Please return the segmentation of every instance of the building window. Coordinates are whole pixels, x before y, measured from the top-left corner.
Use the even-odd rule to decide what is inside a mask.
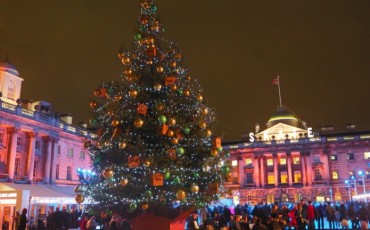
[[[294,176],[293,180],[294,178],[294,183],[302,183],[302,180],[301,171],[294,171]]]
[[[18,147],[22,147],[22,137],[17,137],[17,145]]]
[[[68,151],[67,156],[69,157],[73,157],[73,148],[68,148]]]
[[[267,184],[275,184],[275,177],[274,172],[268,172],[267,177]]]
[[[16,158],[15,161],[14,175],[15,177],[20,176],[20,164],[21,160],[20,158]]]
[[[370,160],[370,152],[364,152],[364,159],[366,160]]]
[[[57,179],[61,178],[59,176],[60,167],[58,163],[56,166],[56,179]]]
[[[273,159],[271,158],[269,158],[266,160],[267,166],[273,166],[274,164],[273,163]]]
[[[80,159],[85,159],[85,151],[81,150],[80,155]]]
[[[246,158],[245,161],[245,165],[248,165],[246,166],[251,165],[252,165],[252,159],[250,158]]]
[[[355,159],[354,153],[351,153],[347,154],[347,160],[354,161],[352,160],[356,160]]]
[[[333,170],[332,173],[332,179],[334,180],[338,180],[339,179],[338,172],[339,171]]]
[[[34,161],[34,162],[33,177],[37,177],[38,166],[39,164],[37,160]]]
[[[286,161],[288,160],[284,157],[285,158],[280,158],[279,162],[280,160],[279,164],[280,162],[280,165],[285,165],[288,163]]]
[[[249,184],[253,183],[253,173],[246,173],[246,183]]]
[[[35,148],[36,150],[40,150],[40,141],[37,140],[35,143]]]
[[[280,174],[280,177],[281,183],[288,183],[288,175],[286,171],[282,171]]]
[[[294,158],[293,156],[293,163],[294,165],[298,165],[301,164],[300,159],[300,157],[299,156],[295,156]]]
[[[72,170],[71,166],[67,166],[67,178],[66,179],[71,181],[72,179]]]
[[[314,163],[318,163],[322,160],[320,160],[320,155],[319,154],[315,154],[313,157],[313,161]]]
[[[320,169],[315,169],[315,173],[314,171],[315,175],[315,181],[321,181],[322,179],[322,177]]]
[[[331,161],[338,161],[338,159],[337,155],[331,155],[330,157]]]
[[[61,151],[61,146],[59,144],[57,150],[57,155],[59,155],[60,157]]]

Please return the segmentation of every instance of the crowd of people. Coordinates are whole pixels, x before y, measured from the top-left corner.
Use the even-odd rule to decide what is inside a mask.
[[[360,202],[344,202],[340,203],[326,202],[314,202],[302,200],[300,202],[289,204],[280,204],[276,203],[271,205],[261,203],[255,206],[245,204],[236,206],[231,209],[225,206],[207,206],[191,214],[188,218],[185,225],[186,230],[200,229],[209,230],[267,230],[296,229],[300,230],[305,229],[368,229],[370,217],[370,203]]]

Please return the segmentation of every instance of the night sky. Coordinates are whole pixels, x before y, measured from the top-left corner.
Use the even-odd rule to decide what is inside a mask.
[[[275,112],[279,102],[277,86],[271,84],[273,77],[280,75],[282,102],[315,130],[322,125],[334,125],[338,131],[343,130],[347,123],[354,122],[358,130],[370,130],[370,0],[344,1],[261,1],[239,0],[157,0],[158,12],[166,30],[165,36],[177,42],[183,53],[185,65],[189,68],[191,76],[198,79],[204,89],[204,97],[217,113],[217,131],[223,133],[224,140],[238,140],[242,133],[253,131],[257,122],[263,129],[271,114]],[[54,112],[73,114],[75,124],[90,118],[89,102],[93,97],[93,91],[100,82],[118,79],[124,68],[117,56],[120,47],[131,48],[139,13],[139,0],[122,0],[96,1],[82,0],[44,1],[39,0],[25,1],[0,0],[0,60],[4,60],[7,54],[24,79],[21,97],[25,99],[42,100],[52,102]]]

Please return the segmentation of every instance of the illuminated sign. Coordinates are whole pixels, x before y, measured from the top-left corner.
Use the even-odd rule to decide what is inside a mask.
[[[284,133],[282,129],[278,131],[277,136],[275,136],[275,140],[282,140],[286,137],[283,135],[287,133],[285,131]],[[267,130],[263,132],[263,141],[271,141],[272,139],[269,134],[268,130]],[[308,128],[307,129],[307,137],[310,138],[314,137],[313,132],[311,127],[310,127]],[[251,132],[249,134],[249,140],[250,142],[254,142],[256,139],[255,133]],[[291,137],[291,139],[296,139],[298,138],[297,133],[298,132],[294,129],[291,133],[290,131]]]
[[[0,205],[5,204],[16,204],[16,199],[0,199]]]
[[[13,197],[17,197],[17,194],[15,193],[0,193],[0,198]]]

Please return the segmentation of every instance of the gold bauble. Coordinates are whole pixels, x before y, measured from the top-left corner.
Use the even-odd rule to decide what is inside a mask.
[[[78,186],[77,185],[74,189],[74,192],[77,193],[80,191]]]
[[[204,121],[200,121],[198,124],[199,128],[204,129],[207,127],[206,123]]]
[[[114,119],[111,124],[112,124],[112,126],[116,127],[117,126],[121,123],[119,122],[121,121]]]
[[[207,115],[209,112],[208,108],[204,107],[203,107],[201,111],[201,112],[203,115]]]
[[[147,160],[147,161],[144,162],[144,166],[149,167],[151,163],[151,162]]]
[[[132,70],[130,69],[126,69],[125,71],[124,69],[124,74],[127,76],[131,76],[132,74]]]
[[[205,135],[206,137],[210,137],[212,135],[212,131],[208,129],[205,130]]]
[[[153,44],[155,40],[154,39],[153,37],[149,37],[146,39],[146,43],[150,45],[151,44]]]
[[[162,84],[158,83],[157,82],[154,86],[154,88],[155,90],[160,91],[162,88]]]
[[[183,91],[183,92],[185,96],[189,96],[190,94],[190,90],[186,89]]]
[[[147,210],[149,207],[149,205],[145,203],[145,204],[142,205],[142,208],[143,210]]]
[[[131,61],[129,57],[126,57],[122,58],[122,62],[124,65],[128,65],[132,62]]]
[[[148,19],[147,16],[143,15],[142,15],[140,19],[140,23],[144,25],[148,23]]]
[[[113,98],[116,98],[114,99],[118,101],[122,99],[122,95],[117,95]]]
[[[158,74],[159,73],[163,73],[164,69],[162,66],[158,66],[157,69]]]
[[[177,85],[175,84],[174,83],[171,87],[171,89],[175,91],[176,89],[177,91]]]
[[[96,96],[100,96],[101,92],[100,89],[95,89],[93,93],[95,97]]]
[[[186,192],[182,190],[179,190],[176,194],[176,198],[180,200],[182,200],[186,198]]]
[[[175,133],[174,132],[173,130],[168,130],[167,132],[167,136],[172,137],[173,137]]]
[[[141,118],[136,118],[134,122],[134,126],[137,128],[141,128],[143,126],[144,122]]]
[[[128,179],[124,178],[126,179],[123,179],[120,181],[120,185],[124,187],[128,184]]]
[[[170,118],[169,117],[168,124],[173,126],[176,125],[176,119],[174,118]]]
[[[191,188],[191,191],[194,193],[198,193],[199,191],[199,186],[195,184],[193,184]]]
[[[81,194],[77,194],[75,197],[75,201],[80,204],[81,203],[84,201],[84,196]]]
[[[88,148],[90,145],[90,141],[84,141],[83,143],[83,147],[86,148]]]
[[[126,148],[127,145],[126,142],[123,141],[119,143],[119,148],[122,149]]]
[[[138,93],[138,91],[134,89],[132,89],[129,91],[129,95],[134,98],[137,97]]]
[[[156,108],[158,111],[162,111],[164,109],[164,105],[161,103],[157,105]]]
[[[179,142],[178,138],[173,138],[171,141],[171,142],[173,145],[177,145]]]
[[[212,157],[213,156],[217,156],[218,154],[218,150],[216,149],[212,149],[211,152]]]
[[[90,104],[90,106],[93,110],[97,105],[97,103],[95,101],[91,101]]]
[[[177,65],[177,63],[176,62],[172,62],[171,65],[171,67],[175,68]]]
[[[182,58],[182,54],[180,53],[176,53],[175,56],[175,58],[180,59]]]
[[[104,178],[108,179],[112,177],[113,177],[114,172],[112,171],[114,170],[107,168],[109,169],[104,169],[102,174]]]
[[[153,25],[152,27],[151,25],[151,30],[154,31],[159,31],[159,25]]]
[[[191,80],[191,79],[190,75],[188,75],[184,78],[189,81]]]
[[[152,62],[154,61],[150,60],[145,63],[148,65],[152,65],[154,63]]]
[[[203,96],[202,95],[198,95],[197,98],[198,101],[203,101]]]

